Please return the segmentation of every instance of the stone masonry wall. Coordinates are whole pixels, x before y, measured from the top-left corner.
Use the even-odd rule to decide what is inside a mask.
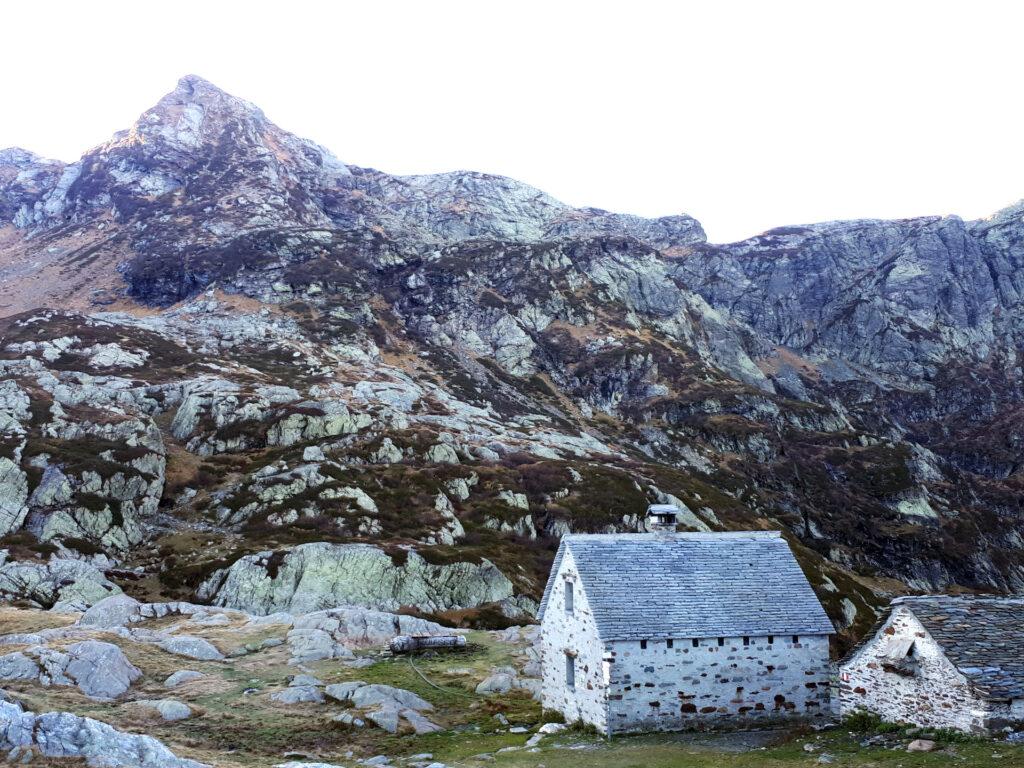
[[[599,640],[592,613],[570,551],[566,551],[555,579],[542,622],[541,635],[542,678],[541,699],[544,708],[561,712],[568,722],[581,721],[592,724],[603,732],[606,727],[605,683],[601,663],[603,648]],[[575,688],[566,686],[565,665],[565,650],[575,652]],[[568,578],[574,585],[574,609],[571,615],[565,612],[565,583]]]
[[[840,668],[840,712],[844,717],[860,709],[876,713],[887,721],[908,723],[925,727],[938,727],[980,732],[985,730],[988,717],[1006,714],[992,711],[988,704],[974,695],[966,680],[945,656],[920,623],[906,607],[896,607],[888,620],[873,638]],[[917,669],[912,677],[883,669],[893,642],[901,639],[913,642]]]
[[[646,649],[637,641],[621,641],[610,644],[611,663],[606,663],[609,686],[608,721],[612,733],[658,730],[677,730],[708,725],[742,725],[772,719],[813,719],[829,717],[829,645],[827,636],[801,636],[796,644],[790,635],[773,637],[750,637],[747,645],[741,637],[724,638],[721,647],[717,638],[701,638],[693,648],[693,638],[673,638],[671,649],[665,639],[648,640]]]

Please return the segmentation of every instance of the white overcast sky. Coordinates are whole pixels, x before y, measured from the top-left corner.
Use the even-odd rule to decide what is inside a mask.
[[[571,203],[654,216],[686,211],[703,222],[712,241],[736,240],[774,226],[830,219],[956,213],[968,218],[982,217],[1024,196],[1024,44],[1024,2],[838,2],[557,2],[244,2],[49,2],[37,0],[3,7],[4,41],[0,49],[0,147],[14,145],[68,161],[130,123],[190,72],[257,104],[280,126],[324,144],[344,161],[402,174],[471,169],[514,176]]]

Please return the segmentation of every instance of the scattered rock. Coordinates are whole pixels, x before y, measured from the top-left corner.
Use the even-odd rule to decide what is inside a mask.
[[[336,715],[331,719],[335,721],[343,724],[355,727],[364,727],[365,721],[361,718],[351,712],[345,711]]]
[[[291,705],[301,703],[323,703],[325,699],[323,692],[318,688],[314,686],[294,686],[275,693],[271,694],[270,699],[279,703]]]
[[[192,681],[205,678],[206,674],[192,670],[180,670],[167,677],[164,683],[164,687],[169,688],[174,688]]]
[[[495,693],[505,693],[512,689],[515,683],[515,679],[513,675],[506,673],[497,673],[489,676],[476,686],[476,693],[483,695]]]
[[[301,674],[293,676],[289,683],[289,687],[310,687],[323,687],[324,683],[314,676],[306,674]]]
[[[934,751],[937,747],[937,743],[934,741],[926,739],[916,739],[907,744],[907,752],[929,752]]]
[[[327,458],[320,446],[308,446],[303,451],[303,461],[308,462],[322,462],[327,460]]]
[[[158,644],[160,648],[170,653],[198,660],[212,661],[224,659],[224,655],[208,641],[202,638],[186,635],[180,635],[167,638]]]
[[[431,446],[425,453],[425,458],[427,462],[438,464],[459,464],[460,462],[458,455],[452,447],[442,443]]]
[[[156,700],[140,700],[136,702],[140,706],[154,710],[164,721],[175,721],[189,718],[192,714],[191,708],[185,703],[172,699],[160,699]]]
[[[327,685],[324,690],[326,695],[338,701],[347,701],[351,699],[354,692],[360,688],[368,685],[364,682],[360,681],[353,681],[343,683]]]

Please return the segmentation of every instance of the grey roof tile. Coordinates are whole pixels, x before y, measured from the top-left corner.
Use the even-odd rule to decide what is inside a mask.
[[[542,619],[553,581],[566,551],[571,551],[602,640],[641,639],[664,637],[695,637],[830,634],[835,631],[785,540],[776,532],[723,533],[568,535],[562,540],[541,605]]]

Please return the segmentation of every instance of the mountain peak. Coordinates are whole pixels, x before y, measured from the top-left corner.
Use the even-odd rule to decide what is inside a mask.
[[[176,111],[191,104],[197,106],[207,113],[247,114],[260,120],[265,119],[262,111],[256,105],[234,96],[198,75],[188,74],[178,80],[175,88],[161,99],[147,114],[171,110]]]
[[[267,124],[266,116],[256,105],[231,95],[200,76],[190,74],[179,79],[174,89],[165,95],[152,107],[142,114],[129,130],[118,134],[103,149],[120,146],[125,142],[132,143],[140,138],[147,143],[155,142],[180,151],[191,152],[220,136],[226,127],[232,124],[245,127],[251,132],[260,132]]]

